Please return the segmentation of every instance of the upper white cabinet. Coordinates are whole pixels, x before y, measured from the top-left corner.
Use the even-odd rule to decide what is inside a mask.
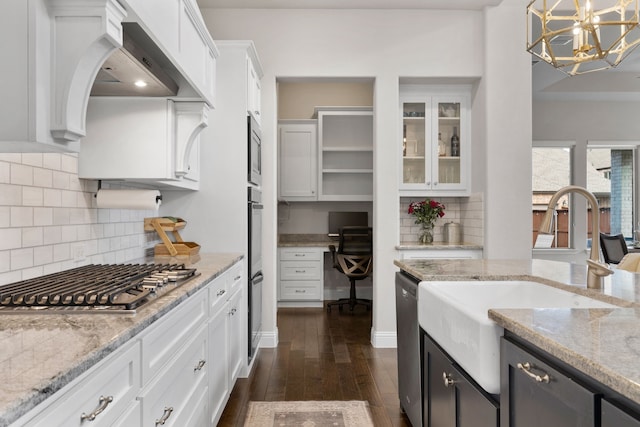
[[[123,22],[134,23],[141,28],[156,50],[165,56],[159,61],[170,70],[179,86],[178,94],[172,99],[206,102],[212,108],[215,104],[215,82],[217,50],[201,16],[195,0],[158,0],[151,2],[143,0],[29,0],[5,0],[0,17],[0,38],[12,42],[2,45],[3,60],[12,66],[0,70],[0,87],[5,101],[0,108],[0,152],[78,152],[81,148],[81,140],[86,134],[86,116],[87,106],[94,80],[105,60],[123,45]]]
[[[247,62],[247,107],[248,113],[252,114],[258,123],[261,124],[261,80],[263,73],[259,61],[257,60],[257,56],[253,55],[256,51],[249,51]]]
[[[85,179],[122,180],[189,189],[199,189],[199,133],[208,123],[209,106],[203,102],[181,102],[158,98],[120,98],[98,97],[90,100],[87,115],[87,135],[82,142],[82,149],[79,154],[78,169],[79,177]]]
[[[373,112],[371,107],[317,107],[316,112],[318,123],[318,200],[325,201],[373,201]]]
[[[471,150],[469,109],[470,103],[470,87],[444,88],[406,85],[400,88],[400,109],[399,156],[401,164],[401,173],[399,187],[401,196],[464,196],[470,193],[469,183]]]
[[[278,184],[278,200],[297,201],[317,201],[317,120],[280,120],[278,127],[278,165],[279,169]]]

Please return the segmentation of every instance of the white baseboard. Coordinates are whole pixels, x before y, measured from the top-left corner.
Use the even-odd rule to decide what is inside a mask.
[[[262,331],[262,336],[259,345],[260,348],[277,348],[279,340],[278,339],[278,330],[276,326],[275,331]]]
[[[301,308],[322,308],[324,304],[322,301],[278,301],[277,305],[279,309],[280,308],[284,307],[284,308],[288,307]]]
[[[390,332],[388,331],[375,331],[373,327],[371,330],[371,343],[374,348],[397,348],[397,335],[395,331]]]

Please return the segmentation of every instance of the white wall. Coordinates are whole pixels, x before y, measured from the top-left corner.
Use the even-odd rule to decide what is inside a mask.
[[[374,216],[376,269],[374,273],[373,344],[378,346],[395,345],[394,281],[395,267],[392,262],[397,256],[399,213],[397,148],[399,91],[399,77],[482,77],[474,103],[474,141],[478,141],[478,148],[474,149],[473,192],[485,191],[484,183],[495,185],[496,189],[485,203],[488,217],[486,234],[495,233],[485,253],[488,257],[530,258],[530,226],[526,214],[530,215],[530,174],[522,179],[517,172],[530,170],[530,60],[524,50],[525,31],[524,2],[519,0],[517,5],[500,6],[483,11],[407,10],[301,10],[203,9],[203,16],[214,39],[250,39],[255,42],[265,73],[262,83],[264,170],[263,182],[265,203],[265,253],[263,269],[266,277],[263,329],[277,331],[275,297],[277,216],[276,193],[276,128],[277,114],[276,81],[277,77],[371,77],[375,79],[374,100]],[[505,231],[501,225],[508,214],[502,210],[515,199],[516,217],[524,216],[526,224],[522,230]],[[514,161],[505,165],[498,161],[506,152]],[[479,151],[486,145],[491,147],[491,156],[484,157]],[[494,46],[485,49],[484,40],[489,39]],[[520,198],[528,201],[526,210],[522,209]],[[494,178],[492,170],[499,167]]]

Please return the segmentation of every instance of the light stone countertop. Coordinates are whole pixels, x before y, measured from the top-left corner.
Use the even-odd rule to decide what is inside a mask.
[[[495,280],[531,280],[584,295],[627,308],[609,309],[505,309],[489,310],[488,316],[499,325],[561,360],[573,366],[599,382],[640,404],[640,294],[640,275],[620,270],[605,278],[603,288],[599,290],[586,289],[586,266],[561,262],[538,260],[525,261],[515,260],[402,260],[393,263],[421,281],[466,280],[490,281]]]
[[[461,250],[459,249],[468,250],[482,250],[484,246],[476,244],[464,242],[456,243],[451,243],[434,241],[433,243],[425,244],[421,244],[413,242],[409,243],[404,243],[402,242],[398,245],[396,247],[397,250]]]
[[[278,240],[278,247],[326,247],[332,244],[337,246],[339,242],[337,237],[332,239],[326,234],[280,234]],[[430,244],[419,244],[414,242],[412,243],[401,243],[395,247],[398,250],[442,250],[465,249],[483,249],[482,245],[478,245],[464,242],[456,243],[434,242]]]
[[[195,267],[200,275],[159,298],[137,309],[135,315],[121,314],[0,314],[0,373],[2,380],[0,391],[0,426],[7,426],[66,385],[121,346],[228,269],[243,257],[237,253],[201,254],[190,257],[158,257],[148,260],[132,261],[137,262],[175,263]]]

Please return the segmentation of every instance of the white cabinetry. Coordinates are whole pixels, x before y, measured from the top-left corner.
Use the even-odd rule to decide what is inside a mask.
[[[279,277],[278,300],[281,302],[323,302],[323,275],[324,271],[323,267],[324,263],[323,248],[313,247],[286,247],[278,249],[279,267]]]
[[[95,97],[90,100],[87,113],[87,135],[82,141],[82,149],[79,155],[78,172],[80,178],[87,179],[119,180],[190,189],[199,189],[199,155],[200,143],[199,132],[207,126],[209,108],[205,102],[186,102],[155,98],[121,98]]]
[[[246,349],[247,335],[245,323],[247,309],[242,298],[245,281],[244,262],[240,261],[171,311],[64,388],[17,421],[11,426],[46,427],[78,426],[131,427],[160,425],[186,427],[216,426],[236,380],[247,362]]]
[[[400,118],[401,128],[399,132],[399,155],[402,171],[399,186],[401,196],[465,196],[470,194],[469,182],[471,159],[471,140],[469,109],[470,103],[470,86],[440,88],[429,86],[407,85],[400,88]]]
[[[278,166],[279,170],[278,183],[278,200],[297,201],[317,201],[317,141],[316,136],[317,122],[313,120],[280,120],[278,128]]]
[[[373,113],[371,108],[365,107],[316,107],[318,122],[318,200],[325,201],[373,201]]]
[[[25,424],[17,423],[28,427],[77,426],[85,426],[91,421],[92,426],[108,426],[117,425],[126,419],[131,418],[132,422],[126,425],[132,427],[140,425],[140,418],[135,419],[135,414],[139,412],[139,406],[135,399],[140,389],[140,345],[138,341],[134,341],[111,355],[99,364],[93,367],[74,382],[45,402],[46,409],[41,410],[37,416]]]
[[[261,80],[263,73],[260,64],[254,51],[249,54],[247,61],[247,109],[248,113],[252,114],[258,123],[261,124]]]

